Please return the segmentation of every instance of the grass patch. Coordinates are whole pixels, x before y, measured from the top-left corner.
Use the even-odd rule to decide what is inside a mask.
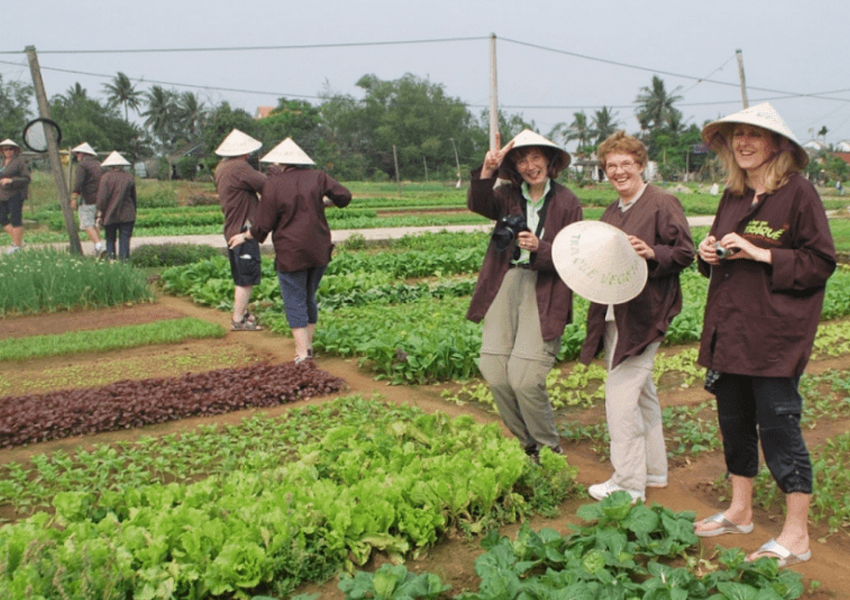
[[[175,343],[191,339],[220,338],[226,335],[224,328],[219,325],[193,318],[186,318],[138,325],[114,327],[88,331],[78,331],[55,335],[43,335],[21,338],[0,340],[0,360],[15,361],[90,352],[99,352],[153,345]]]

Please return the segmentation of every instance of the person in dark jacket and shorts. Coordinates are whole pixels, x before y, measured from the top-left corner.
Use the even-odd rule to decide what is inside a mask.
[[[262,329],[255,317],[248,310],[252,289],[261,282],[261,258],[259,244],[256,239],[249,239],[237,246],[230,245],[228,241],[251,227],[259,200],[258,196],[266,182],[266,176],[255,169],[248,162],[248,157],[261,147],[263,143],[234,128],[214,152],[223,158],[216,168],[214,174],[215,183],[224,218],[224,233],[235,287],[231,329],[235,331],[258,331]]]
[[[70,205],[72,210],[78,210],[81,230],[85,231],[95,248],[95,255],[102,258],[106,253],[106,248],[100,237],[96,220],[96,206],[99,183],[103,170],[97,159],[96,153],[90,145],[84,142],[71,150],[77,161],[77,167],[74,178],[74,183]]]
[[[781,567],[811,558],[807,522],[813,483],[811,460],[800,427],[802,400],[797,385],[809,359],[820,317],[827,281],[836,267],[835,249],[824,207],[814,186],[798,172],[807,165],[808,155],[774,109],[766,102],[705,125],[701,137],[723,160],[727,173],[727,184],[709,234],[698,246],[700,271],[710,279],[698,362],[709,370],[705,386],[715,394],[727,468],[731,478],[732,498],[728,509],[695,523],[695,533],[702,537],[753,532],[753,486],[759,467],[759,440],[769,470],[786,498],[786,518],[780,534],[749,555],[748,561],[765,556],[777,559]]]
[[[467,315],[470,320],[483,323],[479,369],[488,383],[501,418],[531,458],[536,459],[544,446],[557,453],[562,452],[546,385],[546,378],[555,361],[566,324],[572,321],[572,292],[559,277],[552,261],[551,246],[556,234],[567,225],[582,219],[582,210],[576,195],[554,180],[569,165],[570,155],[549,140],[529,130],[524,130],[503,148],[497,146],[486,153],[482,167],[472,172],[467,204],[469,209],[497,222],[483,263]]]
[[[0,223],[13,240],[8,253],[16,252],[23,247],[23,233],[22,210],[23,204],[27,197],[31,177],[25,162],[21,157],[21,149],[19,145],[10,139],[5,139],[0,144],[0,151],[2,155],[0,162]]]
[[[333,251],[330,228],[325,215],[326,206],[345,207],[352,201],[351,192],[323,171],[308,168],[316,163],[290,138],[286,138],[260,160],[272,164],[268,180],[262,190],[262,198],[250,230],[238,233],[229,239],[229,246],[233,248],[253,239],[262,242],[271,234],[275,253],[275,264],[287,319],[295,341],[295,362],[299,363],[313,359],[313,339],[318,319],[316,293]]]

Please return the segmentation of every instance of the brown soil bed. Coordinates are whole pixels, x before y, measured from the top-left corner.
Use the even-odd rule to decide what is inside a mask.
[[[272,364],[292,360],[295,351],[292,340],[264,332],[232,332],[222,339],[100,354],[29,361],[25,363],[0,363],[0,396],[36,393],[82,386],[101,385],[121,379],[177,376],[185,373],[252,364],[260,361]],[[192,316],[229,326],[229,314],[198,306],[183,298],[162,297],[155,303],[108,309],[5,318],[0,338],[17,337],[123,325]],[[649,489],[648,503],[657,502],[675,511],[691,510],[701,518],[725,508],[714,486],[725,470],[721,452],[714,452],[692,460],[671,460],[670,485],[664,489]],[[379,395],[391,402],[415,405],[427,411],[442,411],[451,415],[470,414],[482,422],[500,422],[495,414],[481,407],[448,403],[440,397],[444,386],[389,386],[357,368],[357,361],[317,356],[317,367],[348,382],[347,394]],[[850,537],[847,529],[830,535],[823,524],[810,526],[812,561],[795,567],[805,577],[807,591],[815,581],[821,583],[817,590],[806,594],[810,598],[850,598]],[[0,451],[0,463],[25,460],[37,453],[135,439],[144,435],[166,435],[209,422],[237,423],[255,411],[249,410],[216,416],[190,419],[138,429],[56,441]],[[475,587],[474,559],[482,553],[478,540],[455,539],[441,542],[423,557],[407,562],[411,571],[431,571],[453,586],[453,594]],[[754,534],[746,536],[724,536],[703,541],[704,552],[711,555],[716,545],[737,545],[750,552],[780,532],[783,519],[782,507],[774,504],[769,511],[756,510]],[[578,481],[586,486],[609,478],[611,466],[596,455],[589,444],[564,443],[570,463],[579,468]],[[550,527],[567,534],[569,522],[578,522],[575,511],[590,498],[580,498],[563,504],[558,519],[533,519],[532,527]],[[662,405],[697,404],[711,399],[702,389],[661,389]],[[810,447],[815,447],[829,437],[849,429],[850,420],[822,423],[804,432]],[[604,407],[598,406],[588,410],[559,414],[560,421],[604,422]],[[343,599],[335,579],[322,585],[306,585],[299,593],[320,593],[322,598]],[[812,362],[809,370],[846,369],[850,364],[850,357]],[[283,414],[301,402],[262,411],[271,415]],[[513,535],[518,525],[504,527],[504,535]],[[382,560],[379,556],[369,567],[378,567]],[[318,398],[307,402],[323,402],[330,398]]]

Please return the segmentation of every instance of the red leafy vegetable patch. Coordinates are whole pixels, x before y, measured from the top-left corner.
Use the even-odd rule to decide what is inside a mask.
[[[59,391],[38,395],[0,397],[0,449],[32,443],[81,435],[132,428],[197,416],[222,414],[248,408],[274,406],[298,400],[338,392],[346,387],[345,381],[320,370],[308,360],[297,365],[291,362],[277,365],[257,365],[190,374],[177,378],[123,380],[101,387]]]

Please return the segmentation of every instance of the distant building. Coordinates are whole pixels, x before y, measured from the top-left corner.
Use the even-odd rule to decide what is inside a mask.
[[[823,143],[817,140],[812,139],[802,145],[805,150],[810,153],[817,153],[827,148]]]
[[[842,140],[842,141],[835,145],[835,151],[838,152],[846,153],[850,152],[850,141],[846,140]]]
[[[274,106],[258,106],[254,116],[255,120],[262,119],[268,117],[275,108]]]

